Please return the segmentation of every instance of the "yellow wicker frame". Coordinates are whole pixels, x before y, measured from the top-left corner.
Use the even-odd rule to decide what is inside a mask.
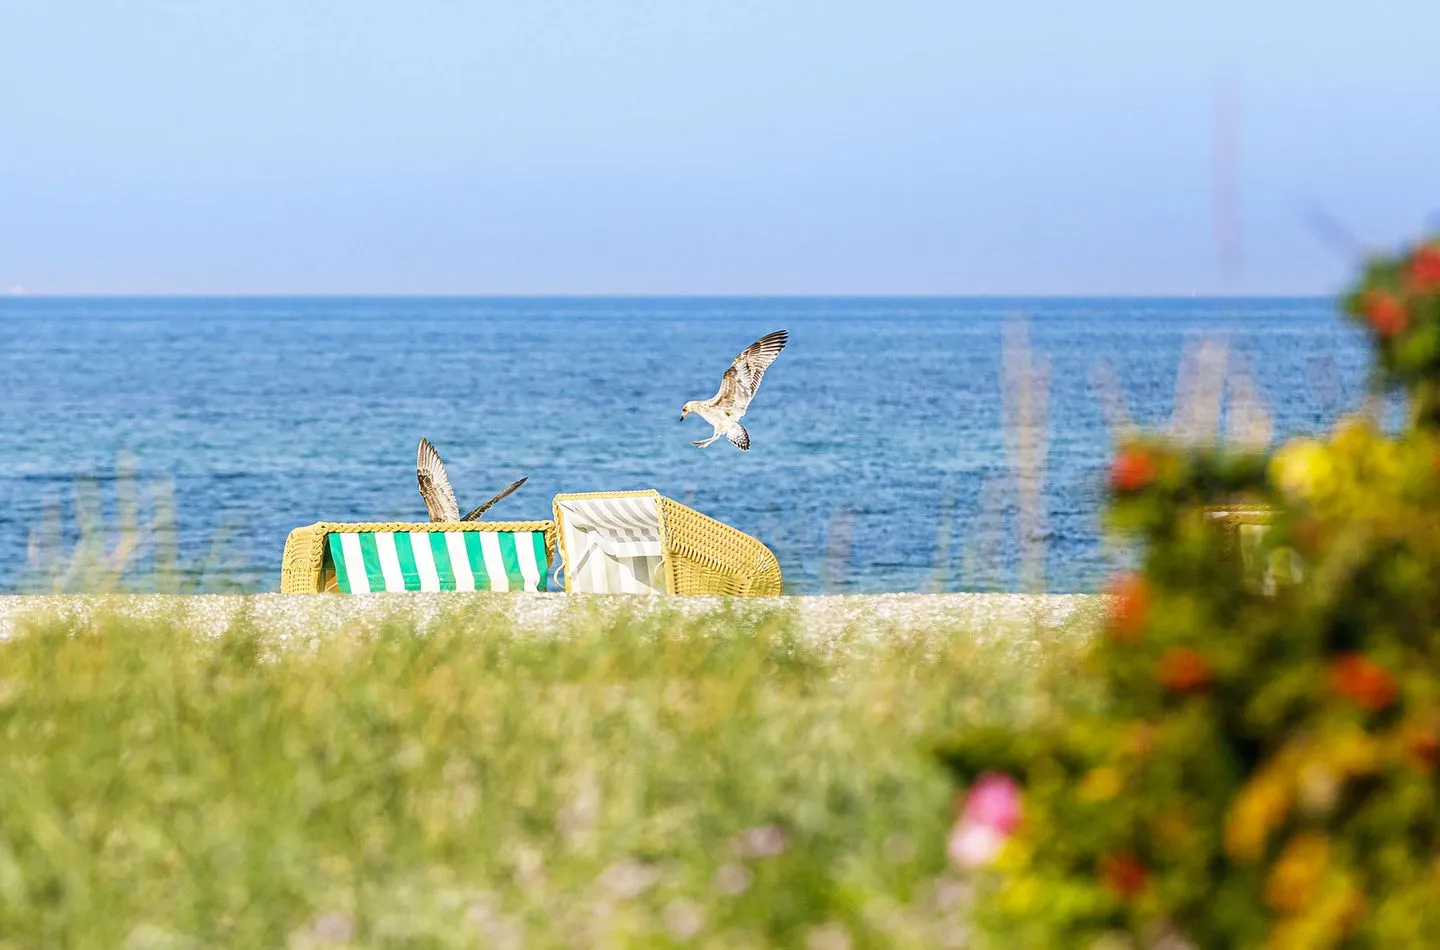
[[[281,577],[281,593],[317,593],[337,590],[333,564],[328,559],[327,536],[332,533],[377,532],[471,532],[543,531],[548,558],[553,569],[557,544],[556,524],[553,520],[500,522],[466,521],[408,523],[398,522],[376,523],[344,523],[320,522],[294,529],[287,538],[282,558]]]
[[[1240,527],[1251,525],[1269,526],[1274,520],[1274,510],[1270,505],[1233,503],[1227,504],[1205,506],[1204,511],[1214,518],[1223,534],[1223,550],[1227,556],[1237,556],[1240,550]]]
[[[743,596],[777,596],[781,594],[783,582],[779,563],[773,553],[760,541],[732,527],[651,490],[558,494],[553,500],[561,563],[566,566],[566,590],[570,585],[569,556],[564,543],[562,501],[630,497],[648,497],[654,500],[659,518],[664,573],[667,593],[680,595]]]

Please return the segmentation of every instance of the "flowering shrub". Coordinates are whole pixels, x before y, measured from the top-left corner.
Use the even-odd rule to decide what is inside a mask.
[[[1403,390],[1410,402],[1410,422],[1393,438],[1362,417],[1344,418],[1325,440],[1296,439],[1269,454],[1137,440],[1121,447],[1110,473],[1112,526],[1141,540],[1142,569],[1114,580],[1108,624],[1093,646],[1085,673],[1099,678],[1104,698],[1100,710],[1057,715],[1022,733],[980,732],[962,735],[945,757],[962,784],[1016,782],[1019,819],[1000,847],[951,848],[981,858],[979,924],[1001,946],[1440,947],[1440,446],[1440,242],[1371,265],[1343,305],[1368,331],[1376,353],[1376,386]],[[1208,506],[1230,504],[1266,507],[1272,520],[1253,561],[1242,561]]]

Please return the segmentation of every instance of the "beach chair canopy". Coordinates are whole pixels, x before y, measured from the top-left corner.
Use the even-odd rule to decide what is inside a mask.
[[[365,593],[387,591],[546,591],[548,584],[554,537],[553,521],[534,522],[321,523],[294,530],[287,542],[282,573],[282,592],[310,592],[332,590],[344,593]]]
[[[759,540],[650,490],[646,491],[564,494],[555,496],[554,507],[560,557],[564,567],[566,591],[584,593],[679,594],[747,596],[780,594],[781,572],[774,555]]]

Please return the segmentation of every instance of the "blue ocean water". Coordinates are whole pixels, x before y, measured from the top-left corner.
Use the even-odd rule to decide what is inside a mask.
[[[78,476],[112,482],[122,451],[137,458],[142,479],[174,485],[182,552],[195,561],[223,528],[226,582],[275,589],[281,550],[289,529],[318,520],[425,520],[414,474],[415,442],[427,435],[443,454],[463,509],[524,473],[530,482],[491,513],[493,518],[547,518],[555,492],[654,488],[767,541],[797,592],[1016,588],[1016,494],[1002,416],[1002,337],[1007,321],[1025,321],[1033,357],[1050,364],[1043,525],[1049,590],[1096,590],[1115,557],[1101,540],[1100,491],[1112,439],[1092,381],[1100,364],[1113,367],[1137,421],[1159,425],[1171,414],[1185,346],[1207,337],[1227,340],[1234,365],[1253,377],[1281,435],[1320,430],[1364,394],[1366,355],[1363,338],[1321,299],[68,299],[10,298],[0,308],[0,589],[25,583],[28,541],[51,503],[71,525]],[[682,402],[712,395],[729,360],[754,338],[784,326],[792,335],[746,418],[753,449],[744,455],[723,441],[702,452],[689,443],[709,434],[699,419],[678,420]]]

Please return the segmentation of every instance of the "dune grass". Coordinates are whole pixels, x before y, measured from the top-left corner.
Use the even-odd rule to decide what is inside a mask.
[[[160,620],[34,621],[0,648],[0,947],[623,946],[785,947],[942,946],[963,940],[963,886],[946,875],[943,852],[952,789],[927,754],[927,742],[968,721],[1024,718],[1062,693],[1084,630],[942,631],[888,638],[852,629],[823,639],[801,634],[783,612],[755,617],[722,609],[696,618],[667,614],[571,620],[543,636],[519,632],[485,609],[461,609],[421,637],[399,625],[306,643],[278,643],[242,624],[207,638]]]

